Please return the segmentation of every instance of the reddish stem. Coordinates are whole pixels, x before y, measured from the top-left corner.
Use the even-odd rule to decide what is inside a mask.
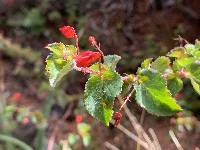
[[[78,36],[76,36],[75,45],[77,49],[77,54],[78,56],[80,51],[79,46],[79,41]]]

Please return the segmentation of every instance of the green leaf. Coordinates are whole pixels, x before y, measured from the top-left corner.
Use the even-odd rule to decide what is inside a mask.
[[[73,69],[72,61],[68,60],[67,61],[59,58],[54,58],[54,55],[52,54],[48,56],[46,60],[46,71],[49,78],[50,86],[55,87],[56,85],[63,77],[65,75],[70,71]]]
[[[81,136],[82,138],[83,144],[85,147],[89,146],[89,145],[91,141],[91,137],[89,132],[91,128],[89,124],[83,123],[79,123],[81,124],[78,124],[77,128],[78,132]]]
[[[178,104],[177,106],[175,99],[172,97],[171,96],[169,91],[166,86],[166,81],[162,78],[161,74],[156,71],[157,70],[149,69],[143,69],[139,75],[139,82],[135,85],[136,95],[136,100],[139,105],[144,108],[149,112],[158,116],[167,116],[172,115],[177,112],[181,110],[181,108]]]
[[[189,54],[196,57],[200,57],[200,52],[198,43],[197,41],[195,45],[191,44],[186,44],[185,47],[186,50],[188,54]]]
[[[113,70],[117,69],[116,68],[117,63],[118,63],[121,58],[120,56],[116,55],[108,55],[104,57],[104,64]]]
[[[200,41],[196,39],[195,42],[195,48],[198,50],[200,50]]]
[[[89,146],[90,142],[91,144],[91,136],[88,134],[87,134],[82,137],[83,141],[83,145],[86,147]]]
[[[200,86],[195,80],[191,78],[191,83],[195,91],[200,95]]]
[[[152,58],[148,58],[150,59],[145,59],[141,64],[141,68],[146,69],[150,67],[152,60]]]
[[[70,71],[73,69],[73,58],[76,53],[76,48],[72,45],[65,45],[62,43],[51,43],[53,44],[49,44],[46,48],[48,48],[53,53],[48,56],[46,60],[46,71],[49,78],[50,86],[55,87],[58,82]],[[66,60],[63,58],[66,57]]]
[[[164,73],[165,70],[169,68],[170,61],[169,58],[168,58],[164,56],[160,57],[159,57],[151,64],[151,68],[156,70],[160,72],[160,73]]]
[[[91,75],[85,86],[85,91],[84,95],[85,99],[84,100],[86,108],[90,115],[94,117],[99,120],[107,126],[108,126],[112,116],[113,110],[112,111],[114,101],[116,96],[121,92],[122,88],[123,82],[120,75],[116,72],[109,69],[105,71],[103,71],[101,76],[99,75]]]
[[[167,86],[170,91],[170,93],[171,93],[173,97],[182,89],[183,85],[183,83],[181,79],[177,77],[174,77],[170,79],[167,81]]]
[[[53,51],[53,54],[59,58],[63,58],[64,56],[65,53],[67,57],[69,59],[68,57],[72,57],[72,54],[73,56],[76,52],[76,47],[75,49],[74,45],[66,45],[66,47],[63,43],[59,42],[61,43],[52,43],[47,45],[46,48],[48,48],[52,53]]]
[[[183,47],[185,47],[187,53],[192,54],[195,50],[195,45],[191,44],[187,44]]]
[[[192,78],[199,82],[200,82],[200,59],[192,57],[187,57],[189,58],[185,58],[179,59],[175,61],[173,66],[175,70],[181,70],[179,69],[184,68],[188,74],[188,78]]]
[[[79,138],[80,137],[76,134],[70,133],[67,138],[68,143],[71,145],[75,145]]]
[[[187,57],[187,55],[186,51],[184,47],[177,47],[173,49],[166,55],[170,57],[180,58]]]
[[[47,45],[46,48],[47,48],[56,55],[61,58],[62,56],[63,58],[63,54],[65,50],[66,51],[65,45],[64,44],[60,42],[61,43],[52,43]]]

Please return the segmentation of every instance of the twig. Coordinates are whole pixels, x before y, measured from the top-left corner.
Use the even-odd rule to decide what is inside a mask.
[[[116,146],[112,144],[107,141],[104,143],[105,147],[106,147],[111,150],[120,150],[120,149],[116,147]]]
[[[148,135],[147,134],[142,127],[138,122],[136,117],[132,114],[126,105],[125,103],[124,108],[125,112],[129,119],[133,127],[139,136],[140,133],[142,133],[142,135],[146,141],[149,145],[150,147],[152,146],[152,142]],[[122,100],[121,96],[118,96],[118,98],[122,104]]]
[[[142,109],[142,113],[140,119],[140,125],[142,126],[144,121],[145,115],[145,111],[146,110]],[[140,146],[141,145],[137,144],[136,150],[140,150]],[[141,133],[140,132],[138,136],[139,136],[140,139],[141,137]]]
[[[53,150],[54,145],[56,136],[57,136],[58,129],[57,126],[56,126],[53,131],[49,139],[48,143],[47,150]]]
[[[75,43],[75,45],[77,49],[77,54],[78,56],[80,51],[79,44],[79,40],[78,36],[76,36]]]
[[[128,100],[129,102],[130,98],[132,95],[134,91],[134,88],[133,88],[124,101],[119,110],[121,110],[127,102]]]
[[[155,133],[153,129],[151,128],[149,128],[149,132],[151,135],[154,141],[154,143],[156,150],[162,150],[161,146]]]
[[[116,127],[120,130],[130,138],[138,143],[143,147],[148,150],[149,150],[149,147],[147,143],[142,140],[137,136],[131,132],[123,126],[119,124],[119,125]],[[111,123],[114,124],[114,122],[112,119]]]
[[[99,72],[91,69],[87,67],[79,67],[77,66],[75,61],[73,61],[73,68],[78,71],[85,73],[92,74],[99,74]]]
[[[169,130],[169,134],[172,139],[178,150],[184,150],[176,137],[173,131],[171,130]]]

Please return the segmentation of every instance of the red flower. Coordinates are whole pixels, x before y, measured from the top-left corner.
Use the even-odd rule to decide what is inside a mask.
[[[91,45],[94,46],[97,44],[96,39],[94,36],[89,36],[88,40]]]
[[[85,52],[81,52],[79,55],[75,56],[74,60],[75,60],[77,67],[87,67],[91,65],[93,63],[101,58],[101,54],[99,52],[87,51],[83,51]]]
[[[83,119],[82,115],[76,115],[75,121],[77,122],[75,123],[81,123]]]
[[[60,27],[59,29],[62,34],[67,38],[77,38],[76,32],[75,31],[73,27],[69,26],[62,26],[64,27]]]
[[[24,125],[27,125],[30,121],[29,117],[24,117],[22,121],[23,126]]]
[[[18,102],[20,101],[22,97],[22,93],[18,92],[15,92],[11,97],[10,99],[13,101]]]

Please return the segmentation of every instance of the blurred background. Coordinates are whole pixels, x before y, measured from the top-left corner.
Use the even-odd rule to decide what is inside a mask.
[[[144,58],[155,58],[158,56],[164,55],[175,46],[179,45],[178,41],[174,40],[179,35],[191,42],[200,37],[200,0],[86,0],[17,0],[0,0],[0,150],[19,150],[21,145],[25,143],[37,150],[41,150],[48,149],[50,145],[54,149],[61,149],[63,144],[70,149],[80,150],[84,149],[99,150],[107,149],[104,142],[109,142],[115,145],[121,150],[135,149],[136,143],[111,125],[108,129],[88,115],[83,106],[82,99],[83,90],[87,77],[83,77],[81,73],[71,72],[56,89],[51,89],[44,71],[44,61],[49,52],[45,47],[49,43],[61,41],[67,43],[66,39],[60,34],[58,28],[64,25],[70,25],[75,27],[80,37],[80,47],[83,49],[88,49],[88,35],[94,35],[101,44],[102,49],[105,54],[117,54],[123,57],[118,66],[118,72],[134,73]],[[143,125],[145,129],[151,128],[155,129],[157,135],[162,148],[168,150],[177,149],[169,137],[168,132],[171,129],[175,130],[180,142],[185,149],[192,150],[199,150],[200,144],[200,127],[199,123],[200,115],[200,97],[194,93],[191,86],[185,81],[184,90],[181,91],[177,97],[178,101],[186,110],[172,117],[159,118],[146,113]],[[142,111],[134,102],[128,105],[131,111],[139,118]],[[126,127],[132,130],[125,115],[121,121]]]

